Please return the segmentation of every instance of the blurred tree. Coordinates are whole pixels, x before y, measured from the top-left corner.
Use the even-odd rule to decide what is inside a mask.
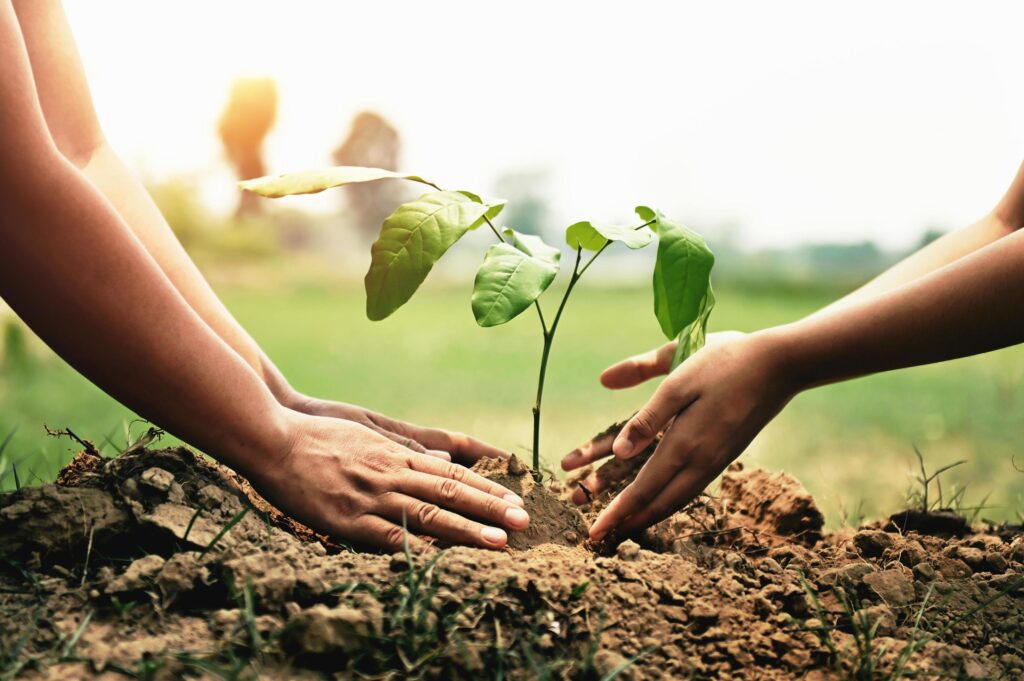
[[[917,245],[913,250],[918,250],[926,246],[945,235],[949,231],[941,227],[933,226],[929,226],[922,234]]]
[[[547,203],[544,197],[547,174],[539,170],[517,170],[502,174],[494,184],[497,195],[509,201],[501,216],[502,222],[522,233],[543,235],[548,215]]]
[[[333,161],[339,165],[376,167],[394,171],[398,170],[401,148],[400,134],[396,128],[382,116],[372,111],[362,111],[353,118],[347,138],[333,151]],[[398,183],[380,182],[343,187],[343,196],[352,212],[356,227],[372,235],[376,234],[384,220],[402,200],[402,189]]]
[[[275,122],[278,96],[275,82],[269,77],[240,77],[233,82],[228,101],[219,121],[218,131],[229,160],[235,167],[237,176],[241,180],[266,175],[263,154],[263,141]],[[240,201],[235,215],[241,216],[260,212],[263,206],[258,196],[249,192],[240,192]]]

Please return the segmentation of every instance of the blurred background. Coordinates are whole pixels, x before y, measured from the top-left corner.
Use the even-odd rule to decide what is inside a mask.
[[[406,420],[464,430],[522,454],[529,452],[530,415],[541,336],[530,314],[496,330],[476,328],[469,305],[472,275],[488,243],[485,234],[471,235],[450,252],[410,303],[383,323],[365,320],[362,280],[379,223],[416,189],[400,183],[380,183],[271,202],[238,193],[237,179],[335,164],[378,166],[420,173],[443,185],[509,199],[502,223],[561,244],[563,227],[577,220],[631,221],[633,205],[651,204],[703,233],[716,253],[714,329],[753,330],[799,318],[845,293],[928,241],[980,218],[998,200],[1024,156],[1024,89],[1020,88],[1019,30],[1024,10],[1018,3],[866,2],[849,11],[818,3],[520,2],[505,6],[466,2],[318,2],[65,0],[108,140],[146,181],[165,216],[231,309],[302,392],[364,405]],[[905,504],[918,447],[930,469],[965,459],[946,476],[946,489],[984,518],[1015,519],[1024,507],[1024,462],[1024,347],[955,362],[872,377],[803,394],[754,441],[744,461],[795,473],[820,500],[833,527]],[[664,342],[653,315],[649,278],[652,254],[609,249],[578,287],[556,340],[546,391],[542,450],[549,465],[578,443],[639,407],[655,385],[615,394],[601,389],[596,376],[609,363]],[[112,452],[145,426],[48,351],[7,311],[0,357],[0,444],[0,489],[51,479],[73,451],[69,442],[46,438],[42,425],[70,428]]]

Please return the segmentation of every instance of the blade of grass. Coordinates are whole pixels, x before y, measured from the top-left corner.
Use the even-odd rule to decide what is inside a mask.
[[[63,650],[59,659],[60,662],[71,661],[73,652],[86,628],[89,624],[93,616],[93,612],[88,612],[73,635],[68,641]]]
[[[209,551],[213,549],[220,540],[236,525],[241,521],[250,510],[250,507],[246,506],[226,523],[210,542],[203,550],[198,558],[202,559]]]
[[[607,674],[602,677],[601,681],[612,681],[634,664],[648,655],[656,649],[654,647],[650,647],[643,650],[636,655],[626,660],[621,663]]]

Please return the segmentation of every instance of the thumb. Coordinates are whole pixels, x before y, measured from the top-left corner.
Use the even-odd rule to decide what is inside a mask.
[[[670,369],[671,361],[676,349],[677,341],[672,341],[656,349],[642,354],[630,357],[610,367],[603,372],[600,379],[603,386],[610,389],[621,389],[635,386],[656,376],[666,374]]]
[[[645,450],[659,433],[665,430],[676,415],[691,404],[694,398],[675,389],[674,381],[670,377],[659,387],[650,399],[623,427],[612,444],[612,453],[618,458],[632,458]]]

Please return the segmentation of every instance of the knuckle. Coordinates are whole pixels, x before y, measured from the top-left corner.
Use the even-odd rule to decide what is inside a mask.
[[[389,528],[385,534],[384,540],[390,548],[397,548],[403,546],[406,534],[406,529],[396,525]]]
[[[504,502],[493,496],[490,496],[485,502],[485,510],[487,517],[494,518],[503,518],[505,506]]]
[[[450,478],[446,478],[439,481],[437,493],[438,497],[443,503],[448,504],[454,503],[460,498],[462,490],[461,484],[456,480]]]
[[[630,430],[634,433],[642,437],[653,437],[656,433],[656,429],[654,415],[649,409],[645,408],[639,411],[632,419],[630,423]]]
[[[458,482],[465,482],[468,475],[468,469],[457,464],[453,464],[449,463],[447,467],[446,472],[446,477]]]
[[[426,503],[421,503],[416,510],[416,516],[420,527],[426,528],[434,526],[437,522],[441,513],[441,509],[437,505]]]

